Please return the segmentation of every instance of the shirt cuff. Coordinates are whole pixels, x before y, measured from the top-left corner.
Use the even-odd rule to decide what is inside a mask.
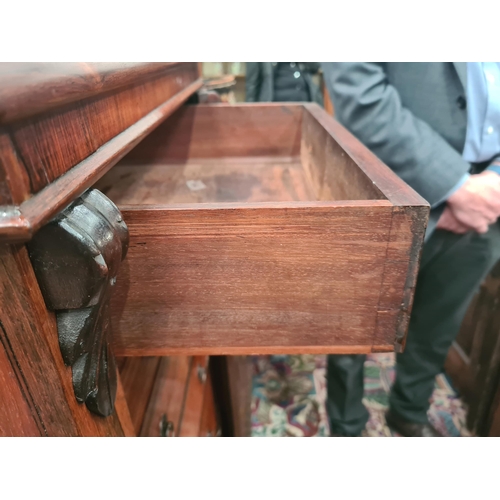
[[[465,173],[456,185],[442,198],[431,206],[431,210],[437,207],[443,203],[453,194],[461,187],[465,184],[465,182],[469,179],[470,175],[469,173]],[[497,173],[499,173],[500,175],[500,164],[496,167],[499,169]]]
[[[491,164],[488,168],[487,166],[487,170],[493,171],[498,174],[500,175],[500,163],[494,163],[496,164]]]

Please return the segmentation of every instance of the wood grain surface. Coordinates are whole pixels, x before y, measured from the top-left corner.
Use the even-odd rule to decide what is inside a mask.
[[[161,358],[158,372],[143,423],[140,435],[144,437],[158,437],[160,434],[160,423],[163,417],[173,425],[173,436],[179,436],[183,414],[187,393],[189,376],[193,362],[192,357],[188,356],[175,356]]]
[[[84,160],[21,205],[19,209],[7,210],[5,214],[0,215],[0,242],[13,241],[26,241],[30,239],[33,233],[92,185],[129,151],[148,134],[174,110],[178,108],[189,96],[199,88],[202,82],[195,82],[155,109],[108,142]]]
[[[175,113],[126,157],[128,162],[151,163],[160,162],[167,158],[173,163],[190,158],[214,158],[260,156],[298,156],[300,152],[302,105],[274,104],[239,104],[234,106],[225,104],[186,106]]]
[[[117,375],[117,391],[115,405],[115,410],[121,426],[123,433],[124,437],[136,437],[137,433],[132,420],[129,407],[126,398],[125,393],[119,372]]]
[[[403,348],[428,213],[429,205],[335,121],[315,105],[261,105],[232,106],[225,105],[186,107],[172,116],[101,180],[97,185],[121,207],[131,232],[131,248],[113,308],[115,344],[118,353],[152,355],[216,353],[247,354],[280,348],[289,353],[299,346],[309,352],[369,352]],[[262,158],[263,130],[273,141]],[[147,335],[141,334],[142,325],[147,325]],[[273,131],[267,130],[265,124],[272,124]]]
[[[141,165],[121,162],[94,186],[119,205],[155,205],[164,204],[228,202],[263,202],[313,200],[314,195],[298,157],[242,157],[221,159],[193,160],[178,164],[147,164]]]
[[[208,377],[208,368],[209,360],[208,356],[194,356],[191,363],[187,386],[187,390],[181,420],[178,437],[198,437],[200,433],[202,422],[203,411],[205,403],[206,388]],[[200,371],[206,375],[203,379],[200,375]]]
[[[252,378],[253,369],[250,357],[246,356],[225,356],[217,355],[210,358],[213,379],[214,395],[219,412],[222,434],[224,436],[246,437],[251,435],[251,412]]]
[[[253,369],[251,359],[247,356],[226,356],[228,378],[231,397],[231,404],[233,417],[234,435],[238,437],[247,437],[251,435],[251,411],[252,389],[252,381]]]
[[[211,374],[209,372],[206,380],[203,402],[199,433],[199,437],[218,437],[220,433],[220,428],[217,416],[217,409],[215,404]]]
[[[134,84],[168,74],[176,73],[180,68],[185,67],[187,63],[125,63],[121,62],[101,63],[30,63],[0,63],[0,123],[6,123],[33,116],[64,105],[90,98]],[[197,73],[198,69],[195,63],[189,63],[191,67]]]
[[[0,204],[14,205],[0,216],[1,241],[26,241],[43,224],[102,177],[98,184],[119,205],[130,231],[130,249],[119,275],[112,303],[113,346],[117,356],[182,356],[145,361],[149,371],[142,371],[144,360],[121,361],[122,389],[118,412],[106,419],[92,415],[74,399],[70,369],[64,366],[59,350],[55,318],[45,307],[24,246],[0,246],[0,379],[4,381],[0,394],[18,420],[1,429],[5,435],[18,433],[56,436],[157,435],[163,414],[174,423],[174,435],[200,435],[217,420],[209,399],[212,385],[216,402],[222,410],[217,370],[200,379],[198,364],[205,365],[209,354],[308,353],[362,353],[403,349],[429,205],[340,125],[314,104],[197,105],[177,109],[201,85],[196,64],[149,64],[125,67],[77,65],[63,77],[54,67],[26,66],[5,81],[0,64]],[[248,431],[248,379],[244,358],[222,358],[228,380],[225,388],[233,433],[244,436]],[[29,73],[31,86],[18,83]]]
[[[10,136],[5,130],[0,130],[0,205],[18,205],[25,201],[30,195],[29,179],[25,168],[15,149]]]
[[[17,247],[4,245],[0,247],[0,321],[2,325],[2,344],[12,366],[17,366],[20,391],[24,392],[26,402],[41,434],[48,436],[122,436],[123,432],[116,413],[106,419],[92,414],[75,399],[71,378],[71,369],[64,365],[58,344],[57,329],[54,315],[47,311],[26,250],[22,245]],[[2,400],[2,405],[11,406],[16,399]],[[11,398],[16,398],[15,393],[11,393]]]
[[[375,347],[393,343],[396,352],[403,352],[413,303],[414,294],[429,211],[428,207],[420,205],[412,207],[397,206],[393,208],[390,234],[385,257],[384,268],[378,307],[376,333],[374,340],[374,352],[384,350]]]
[[[218,421],[212,389],[211,375],[208,369],[209,361],[208,356],[174,356],[161,358],[156,378],[142,426],[140,435],[144,437],[159,437],[161,433],[162,422],[168,422],[170,426],[168,437],[191,437],[217,435],[218,429]]]
[[[13,354],[8,347],[8,341],[2,324],[0,323],[0,433],[0,437],[37,437],[45,434],[43,425],[40,421],[26,387],[23,377],[16,364]]]
[[[341,152],[350,157],[358,167],[372,182],[376,191],[380,191],[386,199],[396,206],[420,206],[429,208],[429,204],[367,148],[346,129],[329,115],[315,103],[307,103],[303,105],[305,109],[304,113],[309,113],[328,133],[341,148]],[[335,149],[332,149],[332,153],[335,154]]]
[[[157,357],[130,357],[119,360],[120,370],[120,376],[123,387],[124,395],[127,402],[135,434],[139,435],[152,393],[155,382],[159,369],[161,360]]]
[[[498,306],[500,299],[500,263],[498,263],[484,281],[469,307],[456,340],[450,349],[445,366],[446,371],[452,378],[454,386],[459,390],[461,395],[468,407],[467,420],[467,427],[478,436],[500,436],[499,417],[500,409],[500,338],[498,334],[500,330],[500,315]]]
[[[301,146],[301,159],[305,169],[314,183],[317,200],[348,200],[371,199],[386,199],[382,192],[378,189],[370,178],[344,150],[342,146],[336,141],[325,127],[310,113],[306,110],[303,117],[302,139]]]
[[[108,94],[86,101],[80,101],[64,108],[11,125],[12,139],[28,173],[32,194],[36,193],[93,153],[113,138],[196,81],[197,75],[189,68],[179,67],[178,76],[165,75],[136,85],[127,87],[115,93]]]
[[[129,254],[122,267],[112,303],[112,320],[115,352],[119,355],[168,355],[171,349],[192,348],[240,348],[248,350],[255,347],[360,346],[373,344],[380,289],[393,208],[384,200],[373,202],[317,202],[310,205],[296,202],[296,206],[248,204],[243,208],[234,204],[202,205],[195,208],[175,207],[121,208],[130,232]]]

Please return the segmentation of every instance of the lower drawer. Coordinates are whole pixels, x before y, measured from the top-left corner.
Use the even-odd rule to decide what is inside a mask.
[[[358,353],[402,349],[411,307],[419,257],[428,214],[428,205],[353,137],[315,105],[186,106],[170,118],[117,165],[96,186],[119,205],[130,232],[130,248],[122,265],[112,301],[112,324],[115,354],[144,356],[275,353]]]
[[[155,357],[130,357],[128,358],[118,358],[117,363],[123,388],[135,435],[139,435],[141,430],[146,412],[157,377],[159,367],[161,362],[161,358]]]
[[[209,358],[205,356],[176,356],[159,359],[159,366],[139,434],[144,437],[197,437],[216,436],[220,435],[219,427],[209,369]],[[134,402],[129,400],[129,407],[134,407]],[[138,381],[144,380],[141,376]]]

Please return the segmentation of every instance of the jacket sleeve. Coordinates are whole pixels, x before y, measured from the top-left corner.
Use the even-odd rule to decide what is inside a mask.
[[[246,62],[245,88],[246,96],[245,98],[246,102],[256,102],[258,101],[260,82],[260,63],[256,62]]]
[[[420,194],[433,206],[445,197],[471,167],[448,142],[425,122],[416,117],[412,112],[403,106],[399,95],[395,87],[388,83],[383,63],[322,63],[325,81],[334,105],[336,118],[406,182]]]

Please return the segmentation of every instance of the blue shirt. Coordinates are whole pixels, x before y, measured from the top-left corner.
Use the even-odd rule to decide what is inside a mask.
[[[462,156],[467,161],[471,163],[478,163],[490,160],[496,156],[500,163],[500,62],[473,62],[467,64],[467,126],[466,139]],[[466,182],[470,174],[465,174],[453,189],[441,200],[433,206],[438,205],[447,199]],[[491,165],[487,168],[500,174],[500,165]]]
[[[500,155],[500,63],[496,62],[491,63],[467,63],[467,130],[463,156],[466,161],[473,163],[483,162]]]

